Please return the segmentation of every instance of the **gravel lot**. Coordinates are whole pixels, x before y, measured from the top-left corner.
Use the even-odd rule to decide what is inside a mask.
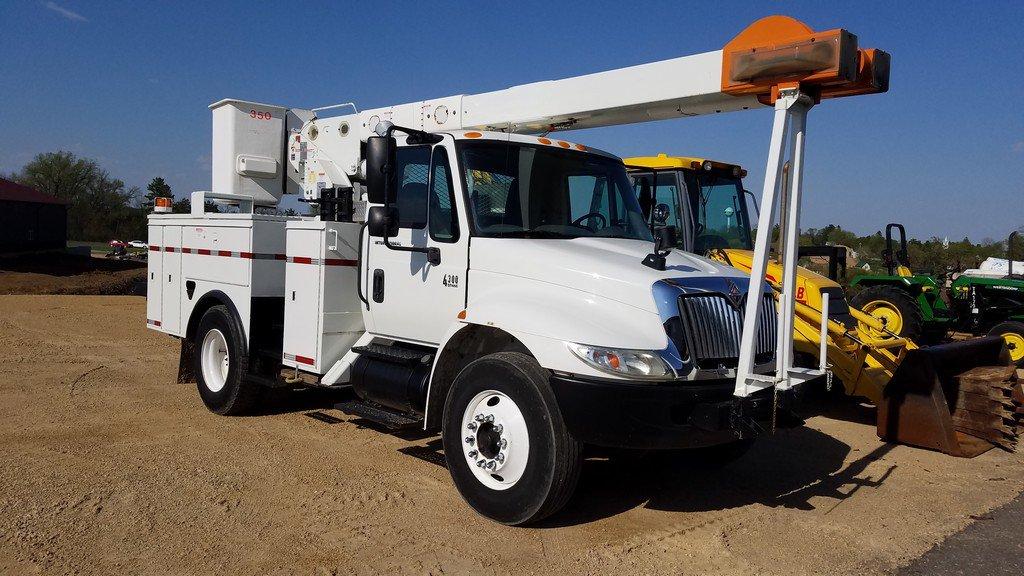
[[[969,462],[917,449],[881,444],[875,436],[870,411],[853,404],[834,406],[802,427],[762,440],[751,453],[723,471],[712,473],[596,459],[587,462],[578,494],[565,511],[538,528],[505,528],[478,517],[463,504],[450,481],[435,437],[398,437],[367,428],[330,408],[342,392],[309,391],[281,394],[263,416],[222,418],[206,412],[192,385],[176,383],[177,341],[144,328],[145,299],[128,296],[0,296],[0,573],[418,574],[473,573],[639,574],[643,573],[806,574],[890,573],[925,553],[931,546],[1024,491],[1024,456],[994,450]]]

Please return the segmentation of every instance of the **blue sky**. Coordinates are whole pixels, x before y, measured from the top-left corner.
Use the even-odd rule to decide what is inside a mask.
[[[790,3],[644,2],[642,12],[629,2],[373,3],[337,2],[131,2],[6,0],[0,4],[0,173],[18,169],[37,153],[62,149],[97,159],[113,175],[143,188],[153,176],[163,176],[179,195],[209,187],[210,103],[228,96],[306,108],[351,100],[366,108],[576,75],[716,49],[758,17],[778,12],[800,18],[816,29],[843,27],[859,35],[861,47],[879,47],[893,54],[891,89],[887,94],[824,102],[809,115],[804,228],[836,223],[859,233],[873,232],[891,221],[904,221],[913,237],[1000,238],[1024,223],[1024,44],[1020,31],[1024,10],[1023,2],[794,2]],[[625,156],[661,152],[708,156],[741,164],[749,169],[748,189],[760,191],[772,114],[762,111],[573,132],[566,137]]]

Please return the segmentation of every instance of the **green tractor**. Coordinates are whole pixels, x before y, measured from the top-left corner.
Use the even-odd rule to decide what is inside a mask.
[[[891,223],[886,226],[886,247],[881,254],[888,274],[858,275],[849,284],[857,292],[850,303],[881,321],[885,332],[923,342],[935,342],[944,338],[952,331],[976,335],[1000,335],[1006,340],[1012,361],[1024,367],[1024,275],[1014,272],[1014,242],[1018,237],[1017,231],[1008,238],[1007,270],[995,269],[970,270],[958,276],[944,293],[938,280],[930,274],[916,274],[910,269],[905,228],[900,224]],[[899,232],[899,249],[894,248],[892,230]]]

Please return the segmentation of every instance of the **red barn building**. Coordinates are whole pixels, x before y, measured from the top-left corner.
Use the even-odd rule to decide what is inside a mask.
[[[0,253],[5,253],[60,249],[65,248],[67,233],[67,207],[65,201],[20,184],[0,178]]]

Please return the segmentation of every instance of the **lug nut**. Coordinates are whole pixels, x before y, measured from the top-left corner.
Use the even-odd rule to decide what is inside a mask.
[[[470,422],[467,426],[467,428],[471,431],[475,431],[477,428],[477,424],[474,422]]]
[[[485,417],[485,421],[489,423],[490,423],[494,421],[494,416],[492,415],[488,415]]]
[[[493,470],[494,469],[496,465],[494,461],[492,460],[490,461],[488,461],[486,465],[486,469],[491,470]]]
[[[503,430],[503,426],[500,424],[499,424],[495,426],[495,433],[500,434],[501,434]]]
[[[486,461],[482,459],[477,462],[477,466],[481,468],[484,468],[486,463]]]
[[[499,463],[503,463],[505,459],[505,455],[503,453],[499,453],[495,456],[495,460]]]
[[[483,422],[485,419],[485,417],[481,414],[477,414],[474,419],[478,422]]]
[[[472,451],[468,452],[467,456],[472,459],[475,459],[478,454],[479,453],[475,450],[470,450]]]
[[[499,443],[501,449],[503,449],[507,447],[508,443],[506,439],[502,438]]]
[[[465,439],[465,443],[471,445],[475,444],[475,438],[472,436],[467,436]]]

